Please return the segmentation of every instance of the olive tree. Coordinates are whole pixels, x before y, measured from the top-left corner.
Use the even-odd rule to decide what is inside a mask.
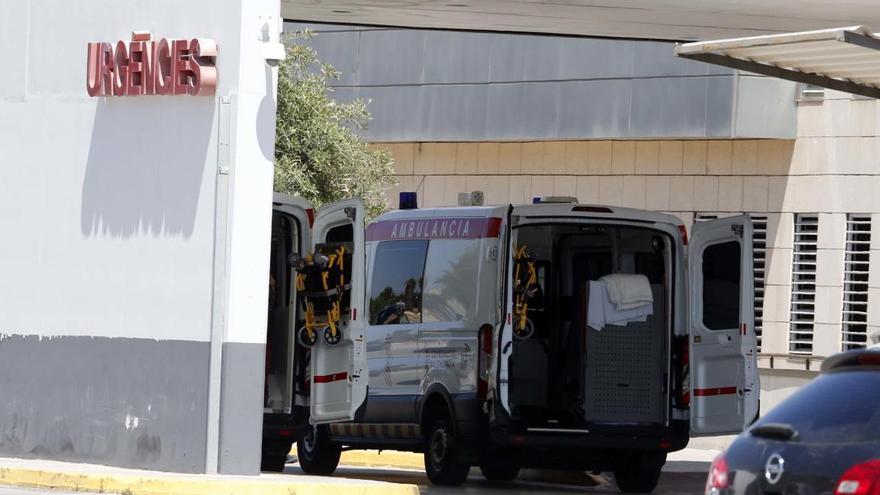
[[[360,197],[364,202],[370,216],[375,216],[386,208],[384,190],[395,184],[392,156],[387,151],[371,148],[357,135],[358,131],[366,129],[371,117],[366,102],[359,99],[349,103],[336,102],[332,97],[333,91],[328,82],[341,76],[334,67],[319,60],[316,50],[302,42],[313,35],[307,31],[287,35],[287,57],[279,66],[277,114],[276,122],[274,188],[278,191],[305,198],[317,206],[322,204],[352,197]]]

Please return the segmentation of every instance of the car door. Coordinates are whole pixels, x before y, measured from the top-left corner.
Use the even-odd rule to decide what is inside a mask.
[[[756,362],[756,339],[754,331],[754,305],[752,251],[752,225],[748,216],[743,215],[694,224],[688,254],[689,285],[688,290],[691,396],[691,436],[739,433],[757,416],[759,387]]]
[[[310,423],[317,424],[352,420],[366,397],[368,377],[365,345],[364,341],[365,259],[364,239],[365,207],[360,199],[352,199],[326,205],[318,210],[312,233],[313,248],[327,242],[337,242],[341,231],[346,239],[351,238],[352,259],[350,311],[342,315],[341,326],[342,338],[338,343],[330,345],[320,338],[313,348],[311,363],[312,369],[310,407]]]

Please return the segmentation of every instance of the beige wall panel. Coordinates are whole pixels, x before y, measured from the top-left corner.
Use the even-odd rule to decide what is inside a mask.
[[[767,211],[768,203],[768,198],[769,178],[765,176],[751,176],[743,178],[743,201],[742,210],[748,212],[762,212]]]
[[[487,186],[485,193],[486,204],[491,205],[504,205],[510,203],[509,190],[509,177],[505,176],[491,176],[487,178]]]
[[[787,168],[787,164],[783,165],[783,148],[787,142],[776,140],[761,140],[757,142],[757,173],[768,175],[778,175],[783,173],[783,169]]]
[[[844,249],[846,244],[845,240],[846,234],[846,214],[839,214],[819,213],[819,220],[818,243],[818,249]]]
[[[833,148],[831,158],[828,162],[828,168],[821,173],[828,174],[855,174],[860,173],[862,167],[860,157],[862,137],[841,137],[839,138],[829,138],[826,144],[829,148]]]
[[[588,141],[569,141],[565,143],[565,173],[569,175],[582,175],[588,173],[589,145]]]
[[[531,203],[531,197],[548,196],[554,195],[554,181],[552,176],[532,176],[531,184],[532,186],[528,202]]]
[[[544,156],[543,160],[544,166],[544,173],[551,174],[562,174],[566,173],[565,153],[565,142],[561,141],[544,142]]]
[[[864,137],[858,138],[858,161],[854,169],[854,173],[861,174],[875,174],[880,172],[880,166],[878,166],[878,158],[880,158],[878,154],[878,143],[880,143],[880,139],[873,137]]]
[[[840,325],[819,323],[814,324],[813,347],[813,351],[812,355],[816,356],[827,357],[840,351],[841,342],[840,333]]]
[[[786,322],[774,322],[765,320],[763,325],[762,344],[762,353],[773,354],[788,354],[788,338],[789,324]]]
[[[543,144],[542,142],[531,142],[522,144],[522,167],[523,173],[532,175],[545,173],[544,165]]]
[[[589,141],[588,168],[590,175],[597,175],[610,174],[612,169],[613,145],[611,141]]]
[[[576,192],[580,203],[587,204],[594,204],[599,203],[599,187],[600,177],[596,176],[580,176],[576,178]]]
[[[660,141],[659,152],[659,173],[666,175],[677,175],[682,174],[683,168],[683,142],[675,140]]]
[[[517,205],[530,203],[531,199],[530,195],[531,191],[531,176],[511,176],[509,179],[509,200],[511,204]]]
[[[686,175],[702,175],[707,173],[708,145],[707,141],[683,141],[683,166],[682,173]]]
[[[824,109],[823,102],[806,102],[798,104],[797,112],[797,137],[812,137],[825,135],[824,130]]]
[[[880,184],[880,176],[841,176],[837,177],[825,177],[825,182],[834,187],[831,206],[828,210],[846,213],[863,213],[875,211],[880,203],[880,195],[877,188]]]
[[[816,274],[816,282],[817,286],[841,286],[843,277],[844,251],[841,249],[821,249],[817,251]]]
[[[554,195],[559,196],[568,196],[577,197],[577,181],[575,176],[557,175],[553,176],[554,184],[553,191],[554,189]]]
[[[395,165],[394,163],[395,172],[399,175],[410,175],[414,173],[414,151],[415,145],[411,143],[401,143],[399,144],[394,144],[390,150],[394,159]]]
[[[880,250],[875,249],[871,249],[869,256],[870,263],[869,264],[869,287],[880,289]],[[877,244],[876,238],[880,235],[878,230],[873,230],[873,224],[872,226],[872,246]],[[880,299],[877,299],[873,301],[880,310]]]
[[[771,248],[767,250],[766,257],[765,271],[767,279],[766,283],[776,285],[790,285],[792,276],[792,248]]]
[[[457,147],[456,143],[438,143],[435,148],[434,165],[433,173],[435,174],[450,175],[455,174],[456,166],[456,157]]]
[[[827,211],[830,202],[828,192],[827,179],[815,176],[789,176],[786,186],[783,211],[794,212],[806,212]]]
[[[642,176],[625,176],[623,182],[623,192],[622,205],[629,207],[643,209],[646,207],[646,177]]]
[[[707,144],[707,173],[715,175],[729,175],[732,170],[732,143],[729,141],[709,141]]]
[[[880,326],[880,301],[880,288],[874,287],[870,287],[868,291],[868,307],[867,324],[873,326]]]
[[[696,212],[716,212],[719,208],[719,177],[715,176],[696,176],[694,179],[694,192],[693,207]]]
[[[657,174],[659,169],[659,159],[660,141],[636,141],[635,160],[635,173],[640,174]]]
[[[670,193],[670,177],[666,176],[652,176],[646,178],[645,208],[654,211],[665,211],[669,209]]]
[[[790,286],[784,285],[765,285],[763,322],[788,322],[789,318],[790,298]]]
[[[779,212],[783,211],[788,184],[788,176],[774,176],[772,177],[768,177],[768,201],[767,210],[773,212]]]
[[[443,204],[446,206],[458,206],[458,194],[462,192],[470,192],[471,190],[467,189],[467,176],[446,176],[445,179]]]
[[[612,152],[612,173],[622,175],[635,174],[635,142],[631,141],[613,141]]]
[[[830,114],[831,120],[831,127],[826,135],[833,136],[853,136],[859,134],[859,120],[854,110],[853,101],[848,98],[838,100],[824,101],[826,115]]]
[[[818,137],[816,138],[807,138],[809,149],[808,157],[809,159],[807,173],[814,175],[825,174],[830,172],[830,165],[835,165],[835,151],[834,140],[829,138]]]
[[[694,177],[690,176],[678,176],[670,178],[670,185],[669,208],[673,211],[694,211],[693,205],[694,189]]]
[[[436,147],[436,143],[415,143],[414,148],[414,162],[413,173],[422,175],[431,174],[435,174],[434,162]]]
[[[478,172],[481,174],[497,174],[499,166],[500,147],[499,143],[479,143],[478,148]]]
[[[601,176],[599,179],[599,203],[603,205],[616,205],[618,206],[622,204],[623,186],[623,177],[619,176]]]
[[[811,139],[813,138],[798,138],[792,146],[792,153],[787,172],[790,175],[803,175],[809,173],[810,168]]]
[[[842,287],[829,287],[817,286],[816,291],[816,300],[814,321],[818,323],[838,325],[841,325],[842,298]]]
[[[459,143],[457,144],[455,173],[459,175],[466,175],[477,174],[479,171],[479,143]]]
[[[735,140],[733,144],[732,173],[742,175],[753,175],[758,173],[758,145],[756,140]]]
[[[857,121],[857,134],[860,136],[876,136],[878,128],[877,125],[877,117],[878,107],[876,99],[861,99],[850,102],[853,108],[854,117]]]
[[[522,143],[501,143],[500,145],[499,174],[522,174]]]
[[[726,176],[724,177],[719,177],[719,185],[718,189],[719,203],[718,209],[723,212],[739,212],[743,210],[743,177],[737,176]]]
[[[768,225],[768,246],[779,248],[787,248],[791,249],[793,247],[794,217],[791,213],[782,213],[777,217],[777,221],[774,226]]]
[[[446,197],[445,194],[445,189],[446,177],[442,176],[426,176],[424,184],[424,207],[434,207],[447,205],[444,202]]]

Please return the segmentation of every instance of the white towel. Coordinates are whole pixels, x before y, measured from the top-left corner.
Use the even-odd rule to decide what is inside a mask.
[[[616,306],[617,310],[625,310],[637,308],[647,304],[653,303],[653,294],[651,290],[650,283],[646,276],[637,274],[612,274],[600,278],[606,285],[609,298]]]
[[[653,303],[643,303],[636,307],[620,310],[610,299],[605,280],[590,281],[587,311],[587,324],[592,328],[600,331],[607,325],[624,326],[631,322],[645,322],[648,316],[653,314]]]

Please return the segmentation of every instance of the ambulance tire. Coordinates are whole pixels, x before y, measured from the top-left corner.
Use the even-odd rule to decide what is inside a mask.
[[[283,472],[291,446],[291,441],[287,440],[268,440],[264,439],[263,442],[261,456],[261,471],[268,472]]]
[[[480,470],[483,476],[489,481],[502,482],[507,482],[512,481],[518,477],[520,470],[519,466],[496,463],[485,463],[480,465]]]
[[[317,475],[331,475],[336,470],[341,454],[341,445],[332,443],[329,436],[329,432],[326,426],[320,425],[309,429],[307,433],[297,441],[297,456],[300,467],[306,474]]]
[[[651,462],[643,463],[641,459],[636,458],[614,470],[614,475],[615,481],[620,492],[627,493],[651,493],[657,487],[661,473],[662,463],[658,464]]]
[[[434,421],[427,434],[424,456],[425,471],[432,484],[443,486],[459,486],[466,480],[470,470],[470,465],[459,460],[460,454],[453,428],[447,414]]]

